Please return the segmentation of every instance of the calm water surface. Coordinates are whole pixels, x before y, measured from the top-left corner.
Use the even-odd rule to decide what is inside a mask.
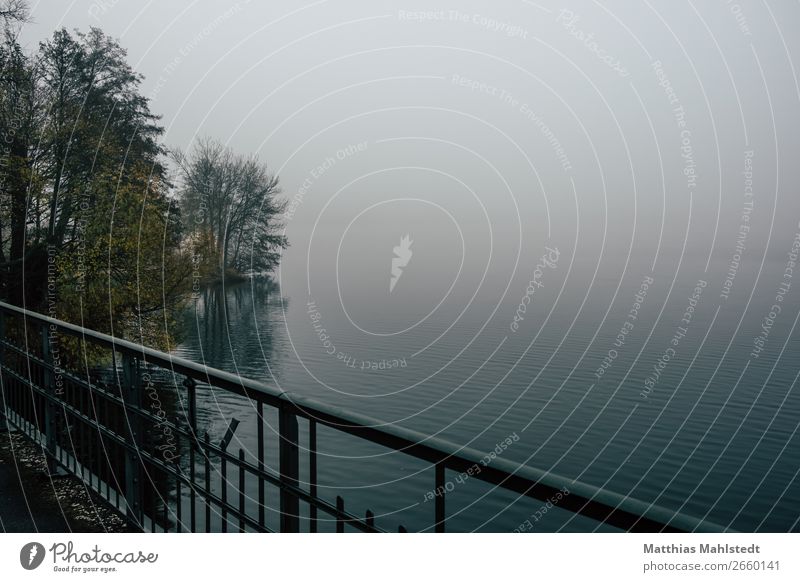
[[[746,262],[728,300],[723,298],[721,269],[682,275],[635,272],[583,280],[565,266],[543,270],[542,282],[514,331],[511,325],[535,263],[503,293],[472,294],[408,275],[392,292],[364,280],[356,293],[341,276],[309,295],[306,284],[250,282],[207,290],[186,314],[187,336],[175,354],[395,424],[487,451],[508,437],[519,438],[503,453],[504,457],[741,530],[797,531],[800,514],[798,427],[800,403],[796,292],[787,294],[756,358],[752,349],[771,310],[784,259]],[[357,515],[370,507],[383,527],[430,528],[434,505],[424,500],[433,483],[433,471],[414,459],[320,428],[320,492],[331,501],[340,493]],[[511,531],[542,506],[471,479],[456,485],[447,498],[450,530]],[[232,417],[242,420],[236,445],[255,451],[252,407],[237,397],[219,391],[202,393],[201,424],[218,439]],[[594,530],[596,523],[555,510],[534,525],[541,530]],[[644,297],[641,284],[652,277]],[[706,284],[697,294],[698,279]]]

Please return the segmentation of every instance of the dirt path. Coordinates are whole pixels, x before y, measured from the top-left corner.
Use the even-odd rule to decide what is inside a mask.
[[[97,495],[88,491],[83,482],[74,477],[59,477],[52,479],[46,474],[44,458],[40,449],[23,438],[19,432],[9,433],[0,433],[0,531],[7,532],[115,532],[132,531],[118,514],[106,506]]]

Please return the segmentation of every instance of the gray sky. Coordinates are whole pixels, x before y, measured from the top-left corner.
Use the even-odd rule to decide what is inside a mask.
[[[795,63],[800,39],[792,33],[799,16],[797,3],[725,2],[454,2],[371,2],[54,1],[32,2],[34,23],[25,28],[22,39],[31,48],[58,27],[100,27],[127,48],[131,64],[144,75],[143,93],[152,97],[152,109],[163,116],[167,146],[187,149],[198,136],[211,135],[242,152],[258,152],[280,176],[286,197],[295,203],[287,229],[292,245],[283,262],[282,276],[301,294],[307,278],[340,282],[340,294],[358,286],[360,300],[374,295],[363,274],[385,266],[401,235],[410,234],[417,254],[415,275],[433,286],[437,298],[455,281],[465,294],[478,286],[490,297],[525,284],[545,245],[556,246],[576,263],[576,278],[592,276],[599,261],[601,276],[613,281],[623,273],[675,270],[685,243],[687,257],[680,268],[724,270],[736,245],[745,201],[754,201],[747,243],[748,258],[759,260],[769,239],[771,252],[782,257],[798,229],[798,113],[800,106]],[[752,152],[753,197],[744,197],[747,152]],[[388,272],[373,284],[388,287]]]

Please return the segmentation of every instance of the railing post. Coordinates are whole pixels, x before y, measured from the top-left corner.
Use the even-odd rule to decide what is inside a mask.
[[[435,468],[435,533],[444,533],[446,516],[445,507],[445,494],[446,490],[445,479],[445,467],[442,461],[436,463]]]
[[[46,453],[46,464],[49,475],[53,476],[65,474],[60,470],[56,461],[57,451],[57,428],[56,423],[57,413],[55,399],[56,395],[53,370],[51,369],[53,362],[51,340],[48,323],[44,323],[39,327],[40,333],[42,358],[45,364],[42,368],[42,387],[47,394],[44,409],[44,426]]]
[[[0,310],[0,433],[8,432],[9,430],[6,414],[6,403],[5,380],[3,373],[3,368],[5,365],[5,344],[3,343],[6,339],[5,330],[5,313]]]
[[[141,502],[142,498],[141,477],[140,448],[143,440],[141,419],[138,414],[132,414],[128,412],[128,406],[139,410],[141,406],[140,373],[138,360],[127,352],[122,355],[123,379],[122,386],[120,386],[121,396],[126,406],[124,413],[127,422],[128,432],[127,445],[133,446],[133,450],[126,447],[125,454],[125,502],[127,506],[127,514],[140,527],[144,527]]]
[[[279,416],[279,462],[280,480],[283,485],[299,486],[299,457],[298,434],[298,424],[296,415],[286,408],[290,405],[283,404],[280,409]],[[299,499],[295,494],[282,488],[280,494],[281,532],[299,532]]]
[[[190,433],[189,463],[190,497],[190,532],[196,532],[196,484],[195,449],[199,447],[199,438],[197,432],[196,397],[196,389],[197,383],[192,377],[187,376],[183,383],[187,390],[188,408],[189,416],[188,420]]]

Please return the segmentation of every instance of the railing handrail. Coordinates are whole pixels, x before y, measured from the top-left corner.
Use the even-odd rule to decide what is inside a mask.
[[[140,357],[146,362],[204,381],[213,386],[248,397],[256,397],[276,407],[288,407],[296,413],[343,432],[355,434],[367,440],[433,463],[444,463],[448,469],[463,471],[480,464],[480,470],[474,478],[544,501],[567,486],[570,493],[559,502],[559,507],[624,529],[636,529],[636,525],[662,526],[666,529],[699,532],[730,532],[734,530],[723,526],[559,475],[496,457],[486,466],[480,462],[487,456],[484,452],[410,429],[389,424],[368,416],[339,408],[312,398],[287,392],[253,379],[243,377],[123,339],[53,318],[31,310],[0,302],[0,311],[14,313],[52,326],[71,335],[87,339],[118,352]]]

